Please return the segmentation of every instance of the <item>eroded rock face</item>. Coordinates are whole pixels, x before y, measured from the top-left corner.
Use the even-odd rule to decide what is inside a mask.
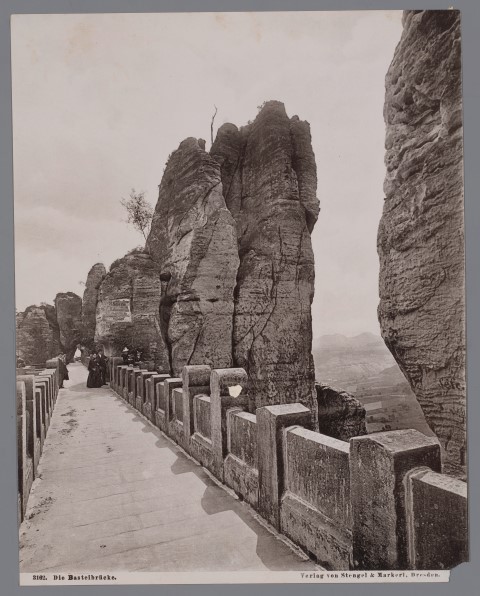
[[[250,385],[249,392],[254,394],[257,407],[275,403],[302,402],[313,410],[315,420],[317,407],[314,386],[314,367],[311,352],[311,305],[314,289],[314,261],[310,235],[319,212],[319,203],[316,197],[316,168],[308,123],[287,116],[283,104],[271,101],[265,104],[253,123],[240,129],[229,123],[219,129],[211,154],[221,166],[221,176],[226,204],[235,218],[240,260],[235,291],[235,307],[233,323],[233,363],[248,370]]]
[[[98,346],[102,345],[107,356],[119,356],[126,345],[129,349],[140,349],[143,354],[143,359],[153,361],[159,370],[169,371],[168,353],[160,329],[159,310],[161,286],[159,277],[154,263],[149,255],[143,252],[135,251],[114,262],[100,284],[97,303],[95,341]]]
[[[60,341],[63,347],[66,357],[66,361],[70,362],[73,358],[77,345],[81,342],[82,328],[82,300],[79,296],[72,292],[57,294],[55,298],[55,307],[56,315],[60,336]]]
[[[234,219],[225,204],[219,164],[204,149],[204,141],[189,138],[183,141],[168,161],[159,190],[159,195],[146,247],[156,264],[161,284],[160,318],[162,331],[170,356],[172,373],[179,376],[184,365],[206,364],[216,368],[231,367],[232,361],[233,295],[239,259]]]
[[[94,347],[94,341],[96,321],[96,311],[99,287],[101,282],[107,273],[105,267],[101,262],[93,265],[88,274],[85,286],[82,303],[82,344],[90,349]]]
[[[50,305],[43,305],[39,306],[33,305],[28,307],[25,311],[17,314],[16,319],[16,347],[17,355],[21,357],[27,365],[40,365],[44,366],[46,361],[51,358],[58,355],[62,351],[62,347],[60,343],[60,334],[54,307]]]
[[[411,385],[424,412],[426,420],[438,437],[444,450],[444,470],[459,476],[465,475],[465,347],[462,126],[460,39],[460,16],[457,10],[439,11],[405,11],[404,30],[386,78],[386,96],[384,112],[386,127],[386,156],[385,203],[378,233],[378,251],[380,259],[380,301],[378,312],[383,338]]]

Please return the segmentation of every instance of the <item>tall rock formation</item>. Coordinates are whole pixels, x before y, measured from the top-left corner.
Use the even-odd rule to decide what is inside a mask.
[[[185,364],[208,364],[217,368],[230,367],[232,362],[233,295],[239,261],[234,219],[225,204],[219,165],[205,150],[203,141],[188,137],[170,157],[159,188],[159,196],[146,246],[156,264],[161,284],[160,319],[162,331],[168,350],[173,374],[179,375]]]
[[[59,327],[57,322],[55,310],[53,306],[44,304],[40,306],[33,305],[28,307],[25,311],[17,314],[16,319],[16,347],[17,355],[23,359],[27,365],[45,365],[46,360],[58,355],[62,350]]]
[[[101,283],[97,308],[96,340],[105,344],[112,353],[133,342],[130,336],[134,327],[135,309],[127,304],[139,274],[147,275],[151,286],[147,308],[157,327],[150,325],[159,338],[159,353],[167,353],[171,373],[179,375],[184,365],[208,364],[216,368],[240,366],[248,370],[249,392],[257,407],[267,404],[301,402],[310,407],[315,421],[317,410],[313,359],[311,353],[312,328],[311,309],[314,287],[314,262],[310,235],[319,213],[319,203],[316,197],[316,168],[308,123],[287,116],[283,104],[273,101],[265,104],[253,123],[240,129],[231,123],[221,126],[209,155],[202,140],[187,137],[169,157],[159,189],[159,196],[144,254],[126,257],[115,264]],[[119,313],[117,320],[111,320],[112,303]]]
[[[106,274],[105,266],[101,263],[96,263],[90,270],[87,277],[82,303],[82,343],[89,349],[93,349],[96,323],[96,311],[99,288],[101,282]]]
[[[254,394],[257,406],[300,401],[312,409],[315,416],[317,408],[314,385],[315,377],[311,349],[312,331],[311,306],[314,290],[314,260],[310,235],[319,213],[319,203],[316,197],[316,167],[308,123],[296,117],[288,118],[283,103],[272,101],[265,103],[253,124],[239,129],[231,123],[220,128],[210,153],[221,166],[221,176],[226,204],[236,221],[240,265],[237,276],[233,325],[233,356],[235,365],[244,367],[249,374],[250,391]]]
[[[161,290],[160,279],[154,263],[149,255],[143,252],[132,251],[112,264],[109,271],[100,283],[96,313],[95,343],[103,346],[107,355],[119,355],[125,346],[141,350],[145,360],[151,360],[159,370],[168,372],[170,367],[167,348],[161,332],[159,310]]]
[[[378,251],[380,259],[380,300],[378,314],[384,340],[410,383],[424,412],[427,422],[439,438],[444,450],[444,468],[446,472],[461,476],[465,474],[465,392],[464,247],[463,224],[463,167],[460,34],[460,16],[458,11],[405,11],[404,29],[386,78],[386,96],[384,112],[386,127],[386,156],[385,203],[378,233]]]
[[[82,300],[79,296],[72,292],[58,293],[55,298],[55,307],[56,317],[59,329],[61,343],[66,356],[67,363],[72,360],[77,346],[81,342],[82,322]]]

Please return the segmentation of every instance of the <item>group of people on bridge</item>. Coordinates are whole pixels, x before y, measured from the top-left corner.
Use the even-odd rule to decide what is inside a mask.
[[[122,355],[123,361],[125,365],[134,365],[142,361],[142,357],[143,357],[142,353],[140,349],[130,349],[126,346],[122,351]]]
[[[87,388],[99,388],[107,384],[108,359],[101,348],[100,349],[92,351],[89,358],[88,367],[89,374],[87,380]],[[125,364],[132,366],[142,361],[142,352],[138,349],[130,349],[126,346],[122,352],[122,357]]]
[[[86,386],[89,388],[99,388],[107,384],[107,365],[108,359],[104,354],[102,349],[92,351],[89,358],[88,369],[89,372]]]

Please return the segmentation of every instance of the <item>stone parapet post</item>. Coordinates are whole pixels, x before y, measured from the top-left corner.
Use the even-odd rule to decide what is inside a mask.
[[[244,500],[256,509],[258,505],[258,469],[257,442],[258,438],[256,416],[246,411],[241,407],[232,407],[227,410],[227,455],[224,460],[224,483],[229,486]]]
[[[145,372],[149,372],[145,369],[139,368],[135,369],[131,378],[131,393],[129,397],[131,405],[132,405],[137,409],[141,410],[141,405],[137,399],[137,389],[138,387],[137,382],[138,378]]]
[[[157,391],[156,389],[159,384],[163,387],[163,383],[166,379],[170,378],[170,374],[160,374],[154,373],[146,382],[146,390],[147,394],[146,399],[151,405],[153,414],[159,407],[159,404],[157,400]],[[164,411],[164,407],[160,408]]]
[[[137,389],[136,408],[140,411],[149,419],[151,418],[151,406],[147,399],[147,388],[146,384],[147,380],[155,374],[154,372],[142,372],[142,374],[137,377]]]
[[[183,421],[184,425],[185,441],[187,445],[195,431],[194,426],[194,413],[193,400],[196,394],[210,394],[210,383],[211,367],[207,365],[188,365],[183,367],[182,374],[182,385],[184,397],[184,402]]]
[[[227,437],[227,412],[230,407],[246,407],[248,404],[248,395],[245,389],[249,380],[246,371],[241,368],[230,368],[228,369],[216,369],[211,372],[210,380],[211,402],[211,435],[213,458],[212,466],[214,474],[223,482],[224,471],[223,467],[225,458],[228,452]]]
[[[185,437],[183,420],[184,404],[184,395],[182,387],[172,389],[170,400],[170,420],[168,428],[169,436],[176,442],[188,451],[189,446],[185,441]]]
[[[49,392],[50,400],[51,413],[53,413],[53,409],[54,409],[59,390],[56,385],[55,378],[55,373],[50,373],[46,370],[40,372],[39,377],[43,379],[47,379],[48,383],[48,388]]]
[[[407,473],[404,478],[407,522],[408,568],[425,570],[438,569],[450,569],[468,560],[468,521],[467,484],[459,479],[435,472],[427,467],[414,469]]]
[[[43,399],[42,388],[35,386],[35,402],[37,418],[36,420],[37,430],[37,434],[39,438],[40,442],[40,450],[42,449],[46,433],[45,409],[45,405]]]
[[[145,380],[145,391],[146,393],[144,405],[144,415],[146,415],[152,423],[156,425],[157,409],[156,387],[170,376],[167,374],[162,374],[152,373],[150,377]]]
[[[163,402],[165,406],[164,423],[164,428],[160,427],[163,431],[169,434],[170,430],[170,423],[172,422],[173,414],[173,410],[172,395],[174,390],[182,387],[182,379],[175,377],[165,379],[163,383],[158,384],[156,388],[157,394],[157,403]]]
[[[60,363],[58,357],[47,360],[45,366],[46,369],[54,369],[55,371],[55,377],[57,393],[61,384],[60,373]]]
[[[26,409],[28,413],[29,424],[27,430],[27,451],[32,459],[35,472],[40,456],[40,441],[38,440],[37,419],[35,392],[35,375],[17,375],[17,382],[23,382],[25,387]]]
[[[19,523],[23,522],[24,506],[24,502],[25,480],[24,475],[26,467],[26,420],[24,415],[26,406],[25,385],[23,382],[16,382],[16,411],[17,433],[17,455],[18,477],[18,501]]]
[[[352,562],[352,525],[350,487],[350,446],[348,442],[342,441],[299,426],[284,429],[283,462],[284,483],[280,511],[281,532],[286,535],[296,544],[315,557],[319,564],[331,570],[350,569]]]
[[[16,382],[16,407],[17,429],[17,452],[18,474],[18,500],[19,524],[23,520],[30,490],[33,480],[33,459],[28,456],[27,437],[27,433],[28,423],[27,419],[28,415],[26,405],[26,389],[24,381]]]
[[[134,368],[130,366],[126,366],[124,370],[123,377],[123,383],[121,389],[124,400],[128,402],[129,401],[130,385],[131,381],[130,378],[133,373]]]
[[[117,390],[116,388],[117,393],[118,393],[123,396],[123,389],[125,381],[126,371],[129,368],[128,365],[122,363],[118,366],[117,367],[116,376]]]
[[[119,367],[123,362],[123,358],[119,357],[111,357],[108,362],[109,374],[109,381],[112,388],[116,391],[119,383],[118,377]]]
[[[55,370],[49,369],[45,369],[40,372],[38,376],[40,378],[48,379],[49,385],[50,400],[51,404],[52,412],[55,405],[59,392],[59,388],[56,380],[57,374]]]
[[[48,394],[48,385],[46,379],[40,379],[37,375],[35,383],[36,387],[41,390],[41,396],[43,413],[44,429],[44,435],[46,436],[47,431],[50,423],[50,419],[51,413]]]
[[[135,371],[139,369],[132,366],[129,366],[126,372],[125,379],[125,383],[123,391],[124,391],[124,396],[125,400],[133,405],[131,401],[133,395],[134,377]]]
[[[415,430],[404,430],[384,432],[350,439],[350,474],[353,524],[353,564],[356,569],[408,569],[404,478],[406,474],[414,468],[425,465],[436,471],[441,472],[440,446],[436,438],[428,437]]]
[[[36,376],[36,384],[45,383],[46,388],[47,404],[50,417],[53,412],[54,401],[53,388],[53,380],[50,376],[46,375],[42,372]]]
[[[125,399],[125,389],[127,385],[128,377],[128,373],[129,365],[122,365],[117,368],[117,386],[116,391],[121,397]]]
[[[283,435],[286,428],[297,425],[312,429],[313,424],[310,409],[299,403],[266,406],[256,410],[257,421],[257,438],[259,485],[258,500],[258,509],[262,516],[276,528],[280,529],[280,502],[284,486],[284,466],[283,447],[284,439]]]
[[[146,399],[146,381],[156,373],[149,371],[143,370],[141,374],[137,378],[137,397],[141,397],[144,403]]]
[[[183,390],[181,387],[173,389],[171,396],[172,398],[171,402],[172,406],[172,420],[183,425],[183,400],[184,402],[183,395]]]

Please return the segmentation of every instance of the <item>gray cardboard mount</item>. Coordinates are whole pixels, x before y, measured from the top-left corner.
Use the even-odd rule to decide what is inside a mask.
[[[475,430],[475,421],[479,420],[480,362],[480,203],[479,199],[480,171],[478,164],[480,131],[478,114],[479,98],[479,27],[480,3],[476,0],[458,0],[453,7],[462,11],[463,66],[465,157],[465,210],[467,257],[467,351],[469,458],[469,484],[471,561],[453,570],[449,584],[416,584],[256,585],[176,585],[36,587],[20,588],[18,584],[18,556],[15,415],[15,334],[12,146],[10,43],[10,14],[56,13],[231,11],[410,9],[446,9],[451,7],[448,1],[424,0],[414,3],[403,0],[360,1],[350,0],[324,1],[302,0],[162,0],[2,0],[0,4],[0,227],[0,362],[1,369],[0,428],[0,467],[2,475],[0,504],[0,595],[13,596],[20,593],[33,592],[38,596],[65,593],[71,595],[102,592],[122,596],[135,593],[176,595],[193,594],[200,596],[227,594],[234,595],[257,593],[264,595],[312,594],[393,594],[469,595],[478,593],[479,545],[479,467],[475,461],[480,453],[479,444],[480,436]]]

